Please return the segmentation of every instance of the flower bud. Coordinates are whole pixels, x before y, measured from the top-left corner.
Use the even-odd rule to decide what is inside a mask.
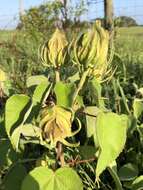
[[[75,44],[75,53],[76,61],[78,58],[78,62],[83,65],[85,70],[89,68],[91,68],[92,74],[96,74],[97,78],[100,77],[101,79],[106,71],[108,65],[107,60],[108,51],[109,41],[109,33],[101,26],[101,22],[100,21],[96,21],[96,22],[92,29],[89,31],[81,35],[77,40]]]
[[[68,44],[68,42],[65,35],[64,31],[61,30],[57,28],[51,38],[48,42],[43,45],[45,46],[41,46],[40,50],[40,54],[42,62],[46,63],[47,66],[51,66],[58,67],[62,65],[64,63],[66,54],[66,48]]]

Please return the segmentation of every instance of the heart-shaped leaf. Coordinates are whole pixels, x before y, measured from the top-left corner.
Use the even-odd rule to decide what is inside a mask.
[[[96,170],[96,176],[98,180],[99,175],[103,172],[105,168],[111,164],[119,155],[122,150],[123,150],[126,140],[126,134],[128,123],[128,117],[125,115],[118,115],[114,113],[111,112],[105,113],[102,112],[98,114],[96,124],[96,131],[100,149],[99,154]]]
[[[55,172],[50,169],[40,166],[42,167],[38,167],[33,170],[27,175],[22,184],[22,186],[21,190],[33,190],[31,189],[38,190],[77,190],[83,190],[83,185],[81,180],[77,174],[73,169],[69,168],[61,168],[56,171]]]

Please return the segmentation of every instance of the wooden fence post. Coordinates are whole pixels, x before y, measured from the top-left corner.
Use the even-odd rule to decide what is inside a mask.
[[[113,14],[113,0],[104,0],[104,14],[105,24],[105,28],[112,32],[113,30],[114,25]]]

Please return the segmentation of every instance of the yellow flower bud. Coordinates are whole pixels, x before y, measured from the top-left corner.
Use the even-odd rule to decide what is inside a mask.
[[[44,46],[41,46],[40,51],[40,55],[42,62],[48,66],[52,66],[57,67],[61,66],[64,63],[66,54],[66,48],[68,44],[68,42],[65,35],[64,31],[57,28],[49,41],[44,44]]]
[[[108,63],[107,64],[107,59],[109,43],[109,33],[101,26],[101,22],[100,21],[96,21],[96,22],[92,29],[89,31],[81,35],[77,40],[75,44],[74,51],[75,49],[75,57],[78,62],[83,65],[85,70],[89,68],[91,68],[91,73],[89,74],[93,74],[98,78],[102,78],[107,69]]]

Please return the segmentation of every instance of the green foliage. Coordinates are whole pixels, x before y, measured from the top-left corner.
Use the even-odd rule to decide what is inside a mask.
[[[25,29],[32,34],[33,34],[34,32],[35,36],[40,33],[42,36],[43,32],[46,35],[50,27],[52,31],[52,25],[53,27],[54,23],[59,15],[62,7],[62,4],[60,2],[56,1],[57,2],[53,2],[41,5],[38,7],[33,7],[27,11],[25,15],[21,17],[21,24],[18,26],[21,27],[24,29]]]
[[[6,120],[5,125],[6,131],[9,137],[11,136],[12,130],[14,130],[14,125],[20,120],[21,124],[23,122],[24,118],[24,116],[20,114],[22,113],[22,112],[28,105],[30,101],[30,98],[28,96],[24,95],[14,95],[12,96],[11,96],[8,100],[6,104],[6,108],[5,117],[6,117],[5,122]],[[27,109],[26,110],[27,112]]]
[[[137,24],[136,20],[130,17],[124,16],[119,16],[121,17],[117,17],[115,20],[115,25],[119,27],[126,27],[137,26]]]
[[[43,75],[35,75],[37,76],[32,76],[28,78],[26,83],[28,88],[34,86],[38,85],[43,82],[47,82],[48,80],[46,79],[48,78]]]
[[[126,140],[126,133],[128,125],[128,119],[126,115],[122,115],[120,116],[114,113],[109,113],[111,112],[107,113],[99,113],[98,117],[97,115],[96,128],[97,134],[97,138],[99,145],[100,150],[99,151],[99,156],[96,169],[96,177],[97,179],[107,166],[113,162],[118,156],[124,147]]]
[[[74,90],[75,92],[75,87],[74,83],[69,83],[57,82],[55,86],[54,91],[56,95],[56,97],[57,105],[62,106],[66,108],[67,108],[71,107],[72,103],[72,98]]]
[[[138,98],[134,99],[133,106],[134,112],[134,116],[138,119],[141,114],[142,114],[143,110],[143,104],[141,99],[136,99]]]
[[[23,180],[23,179],[26,175],[27,174],[26,170],[24,166],[20,164],[15,165],[14,167],[10,168],[10,169],[6,176],[4,177],[3,188],[7,190],[20,190],[21,188],[21,184]]]
[[[6,168],[4,167],[7,167],[11,165],[13,161],[14,163],[17,159],[18,161],[19,156],[20,155],[16,154],[11,145],[8,139],[2,140],[1,138],[0,143],[0,150],[1,154],[0,159],[0,169],[2,170]]]
[[[45,68],[42,65],[38,56],[38,49],[43,39],[47,41],[54,28],[53,25],[57,17],[64,8],[61,3],[54,2],[34,8],[30,9],[22,19],[24,30],[18,31],[12,31],[12,39],[10,40],[6,35],[0,48],[0,57],[1,67],[8,74],[8,79],[4,85],[4,97],[0,98],[0,150],[1,154],[0,159],[0,188],[7,189],[21,190],[30,189],[58,189],[62,190],[67,189],[72,190],[81,189],[99,189],[98,185],[100,185],[100,189],[141,189],[143,180],[141,175],[143,168],[142,157],[143,137],[142,88],[137,88],[142,86],[142,56],[140,52],[142,45],[136,41],[137,36],[142,43],[142,28],[132,28],[132,34],[125,28],[119,29],[119,36],[116,40],[116,50],[113,62],[113,67],[118,65],[113,80],[106,82],[106,75],[103,76],[103,81],[98,79],[98,73],[93,73],[91,65],[85,70],[73,51],[72,34],[76,35],[75,28],[70,29],[72,22],[69,21],[66,35],[68,38],[69,46],[66,50],[67,58],[64,64],[59,68],[54,69],[53,67]],[[76,13],[78,19],[85,10],[81,0]],[[55,145],[51,146],[51,140],[56,141],[60,136],[60,140]],[[92,50],[95,56],[94,48],[90,46],[88,51]],[[55,112],[54,108],[60,108],[60,112]],[[67,18],[72,13],[69,8]],[[59,73],[59,80],[57,80],[57,70]],[[40,124],[43,117],[43,121],[44,125]],[[76,47],[76,51],[81,49]]]
[[[134,180],[132,184],[132,189],[134,190],[141,189],[143,186],[143,176],[140,176]]]
[[[22,190],[26,190],[24,189],[31,190],[32,188],[35,190],[62,190],[60,189],[65,190],[67,189],[72,190],[83,190],[83,187],[82,182],[77,174],[73,169],[69,168],[61,168],[59,169],[55,172],[45,167],[37,167],[28,174],[24,180],[22,184]]]
[[[130,163],[128,163],[126,164],[120,168],[119,172],[118,173],[119,177],[121,181],[129,181],[135,179],[138,175],[138,170],[137,166]]]

